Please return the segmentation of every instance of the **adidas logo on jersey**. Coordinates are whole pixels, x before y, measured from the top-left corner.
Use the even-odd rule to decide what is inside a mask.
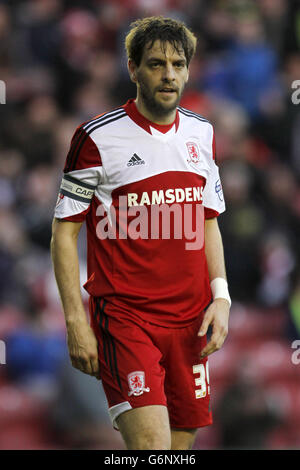
[[[145,161],[140,158],[135,152],[134,154],[128,162],[127,165],[128,167],[131,166],[145,164]]]

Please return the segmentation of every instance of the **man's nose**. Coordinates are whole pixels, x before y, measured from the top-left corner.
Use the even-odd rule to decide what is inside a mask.
[[[167,81],[173,81],[175,78],[174,68],[173,68],[172,64],[166,64],[166,66],[164,68],[163,79]]]

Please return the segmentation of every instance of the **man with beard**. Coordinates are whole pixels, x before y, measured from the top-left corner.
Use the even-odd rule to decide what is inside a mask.
[[[207,356],[221,347],[227,335],[230,300],[227,286],[222,241],[216,218],[225,208],[215,154],[213,127],[204,117],[178,106],[188,76],[189,65],[196,49],[196,37],[182,22],[162,17],[150,17],[134,22],[125,40],[130,78],[137,85],[137,97],[119,108],[94,118],[78,127],[71,142],[53,223],[52,258],[66,320],[69,352],[73,366],[102,380],[108,403],[113,426],[120,431],[128,449],[191,449],[198,427],[212,424],[208,362]],[[84,286],[90,295],[90,322],[87,321],[80,293],[77,247],[77,236],[84,220],[87,226],[88,252],[88,280]],[[209,325],[213,327],[211,339],[207,344],[206,335]]]

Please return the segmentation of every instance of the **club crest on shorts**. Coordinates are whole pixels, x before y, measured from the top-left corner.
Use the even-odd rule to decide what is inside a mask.
[[[128,392],[128,396],[134,395],[135,396],[139,396],[141,395],[145,392],[149,392],[150,388],[149,387],[145,387],[145,373],[142,371],[135,371],[127,375],[130,391]]]
[[[200,154],[197,143],[191,142],[187,142],[186,145],[188,150],[189,156],[190,157],[187,160],[189,164],[191,162],[196,163],[200,161]]]

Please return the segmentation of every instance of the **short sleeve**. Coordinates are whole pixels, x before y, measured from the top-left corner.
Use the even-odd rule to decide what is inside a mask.
[[[208,161],[209,165],[209,173],[204,190],[203,195],[203,204],[205,208],[205,218],[211,218],[216,217],[220,214],[225,211],[225,204],[222,187],[221,181],[219,173],[219,169],[216,162],[216,149],[214,131],[212,127],[211,153],[211,157]]]
[[[102,168],[101,156],[99,150],[89,134],[83,128],[83,126],[79,126],[76,130],[71,141],[70,148],[67,155],[57,201],[54,213],[55,218],[77,222],[83,222],[89,211],[90,205],[94,195],[95,190],[101,182],[103,169]]]

